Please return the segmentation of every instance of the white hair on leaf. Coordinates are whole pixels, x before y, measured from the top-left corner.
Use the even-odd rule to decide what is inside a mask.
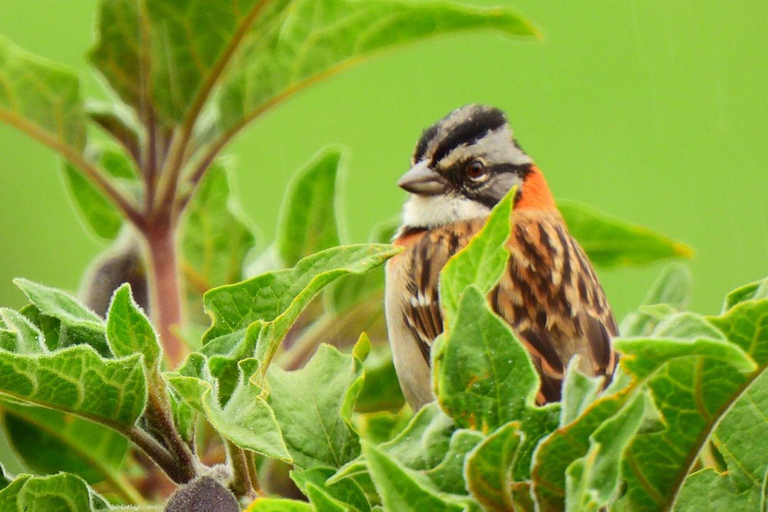
[[[425,196],[412,194],[405,204],[403,210],[403,225],[411,227],[425,227],[429,228],[447,224],[458,221],[485,217],[489,215],[491,210],[487,206],[455,193]]]

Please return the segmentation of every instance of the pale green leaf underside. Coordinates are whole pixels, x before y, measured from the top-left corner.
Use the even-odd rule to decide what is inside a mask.
[[[675,241],[666,236],[643,227],[631,224],[604,214],[588,206],[570,201],[562,201],[558,203],[558,208],[565,219],[570,232],[583,248],[593,263],[598,266],[609,267],[641,265],[668,258],[689,258],[693,256],[693,251],[683,243]]]

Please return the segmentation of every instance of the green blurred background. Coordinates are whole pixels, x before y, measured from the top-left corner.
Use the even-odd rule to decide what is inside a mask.
[[[371,226],[398,214],[404,195],[395,185],[422,129],[455,107],[471,102],[491,103],[507,111],[519,140],[546,173],[556,197],[584,201],[606,212],[656,229],[694,246],[695,310],[716,313],[726,291],[768,275],[768,3],[764,0],[697,1],[693,0],[615,0],[611,2],[517,0],[510,4],[535,22],[545,35],[540,42],[517,41],[494,33],[465,34],[431,41],[374,58],[296,96],[258,122],[228,149],[237,156],[238,190],[243,209],[260,229],[262,245],[272,238],[280,199],[291,174],[325,144],[342,143],[350,149],[342,199],[349,241],[364,241]],[[85,266],[104,247],[85,232],[70,204],[53,154],[7,126],[0,126],[0,305],[18,307],[24,300],[10,280],[19,275],[54,286],[75,290]],[[103,89],[90,72],[83,54],[93,42],[96,0],[3,0],[0,4],[0,33],[28,50],[80,71],[86,93],[101,98]],[[600,272],[609,297],[619,316],[637,305],[662,265]],[[475,1],[487,5],[502,1]]]

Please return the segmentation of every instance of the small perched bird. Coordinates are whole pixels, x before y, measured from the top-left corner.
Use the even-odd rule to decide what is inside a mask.
[[[406,399],[415,411],[433,399],[430,366],[430,351],[433,341],[444,329],[438,294],[439,273],[451,256],[463,248],[482,227],[492,208],[516,185],[510,235],[505,245],[510,254],[506,268],[498,285],[490,292],[488,299],[494,311],[508,323],[528,350],[542,380],[538,398],[540,404],[559,400],[566,366],[575,354],[581,355],[580,369],[591,376],[605,375],[608,381],[617,363],[610,339],[618,334],[616,322],[594,270],[583,250],[569,233],[563,218],[558,211],[542,173],[517,143],[504,113],[496,108],[472,104],[455,110],[423,132],[412,157],[412,167],[397,183],[410,194],[403,211],[403,222],[393,242],[405,250],[387,263],[386,272],[386,320],[397,374]]]

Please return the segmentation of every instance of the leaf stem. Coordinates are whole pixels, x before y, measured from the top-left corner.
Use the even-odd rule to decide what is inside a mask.
[[[253,485],[255,478],[251,474],[251,469],[246,451],[227,440],[226,445],[228,459],[233,471],[233,480],[231,484],[231,490],[238,498],[245,497],[252,500],[258,498],[258,491]]]

